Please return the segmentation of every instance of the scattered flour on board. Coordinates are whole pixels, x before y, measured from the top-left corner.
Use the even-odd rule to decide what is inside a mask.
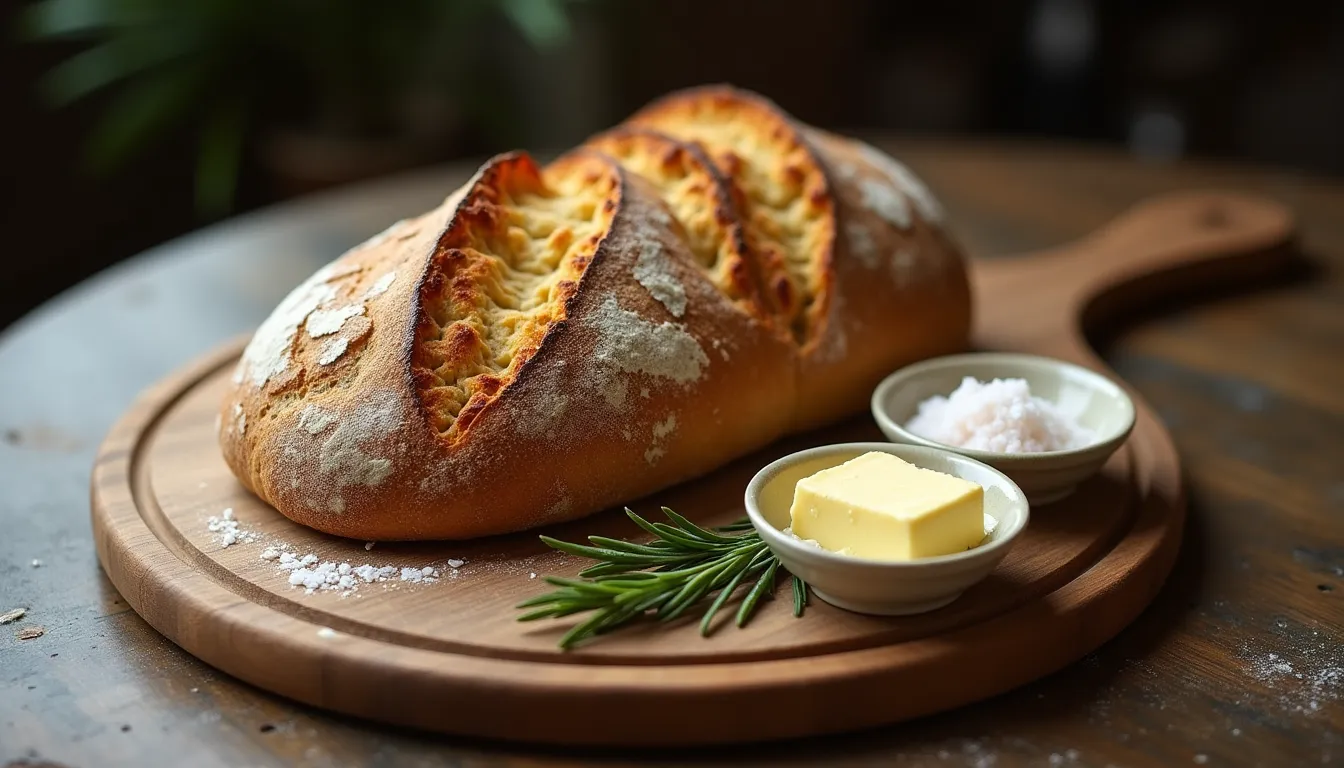
[[[214,539],[222,548],[226,548],[237,543],[250,543],[260,540],[260,534],[242,526],[240,521],[236,519],[233,508],[226,508],[218,515],[213,515],[207,518],[207,530],[215,535]]]
[[[431,565],[412,567],[364,563],[355,565],[347,561],[324,560],[312,553],[299,555],[291,545],[269,546],[259,554],[259,558],[275,565],[278,571],[288,573],[287,580],[292,588],[302,588],[307,595],[319,592],[334,592],[344,597],[357,593],[362,586],[378,583],[386,587],[404,583],[421,584],[435,583],[445,576],[444,572]],[[453,576],[466,562],[462,560],[450,559],[447,563]]]
[[[638,257],[633,270],[636,280],[675,317],[681,317],[685,312],[687,301],[685,289],[673,272],[672,265],[661,243],[650,238],[642,240]]]

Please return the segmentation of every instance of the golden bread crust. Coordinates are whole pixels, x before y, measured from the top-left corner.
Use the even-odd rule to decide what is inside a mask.
[[[862,408],[879,377],[912,360],[961,349],[969,336],[969,294],[962,255],[940,226],[937,202],[904,167],[868,146],[803,126],[760,97],[721,87],[676,93],[543,169],[521,152],[495,157],[437,209],[392,227],[323,268],[282,302],[248,345],[222,406],[220,440],[225,459],[243,483],[291,519],[329,533],[369,540],[467,538],[513,531],[576,518],[697,476],[787,433],[829,422]]]
[[[306,525],[338,535],[372,539],[471,538],[571,519],[628,499],[632,493],[648,492],[697,476],[777,437],[786,427],[794,395],[789,342],[735,306],[705,275],[654,188],[597,153],[575,153],[539,173],[526,155],[501,156],[486,165],[455,203],[428,215],[425,222],[439,225],[439,236],[417,235],[349,252],[298,289],[300,311],[286,349],[302,348],[307,318],[359,293],[367,274],[353,268],[368,261],[394,263],[415,272],[414,280],[394,284],[365,307],[372,326],[362,355],[343,386],[278,398],[244,375],[224,402],[224,415],[239,413],[243,423],[224,418],[220,436],[226,459],[245,484],[287,516]],[[518,254],[498,242],[478,255],[448,256],[484,239],[461,229],[480,226],[497,238],[507,213],[492,208],[534,193],[578,197],[580,188],[602,188],[611,208],[592,254],[571,249],[570,280],[556,280],[543,313],[548,325],[518,326],[515,358],[494,373],[457,365],[470,423],[459,413],[445,431],[437,385],[425,372],[443,356],[431,328],[452,328],[444,319],[425,320],[444,295],[477,312],[488,294],[502,302],[499,289],[479,290],[477,281],[503,267],[476,268],[471,285],[453,293],[451,267],[492,255],[507,261]],[[665,283],[684,293],[684,304],[676,313],[635,276],[640,256],[652,250]],[[288,366],[310,379],[308,358],[295,354]],[[471,313],[456,309],[455,322],[471,322]],[[737,404],[737,392],[765,393]]]

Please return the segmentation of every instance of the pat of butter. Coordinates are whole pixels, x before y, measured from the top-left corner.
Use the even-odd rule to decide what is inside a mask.
[[[813,474],[797,483],[791,513],[791,529],[799,538],[815,540],[826,549],[868,559],[903,560],[949,554],[975,547],[984,537],[984,494],[981,485],[953,476],[917,467],[887,453],[870,452],[842,464]]]

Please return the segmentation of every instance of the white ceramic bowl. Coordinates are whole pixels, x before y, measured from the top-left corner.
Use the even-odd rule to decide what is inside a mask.
[[[1033,505],[1049,504],[1070,495],[1081,482],[1097,472],[1123,443],[1134,426],[1135,414],[1133,403],[1120,386],[1101,375],[1080,366],[1050,358],[1023,354],[976,353],[935,358],[905,367],[884,379],[874,391],[871,402],[872,414],[883,433],[894,442],[940,448],[965,455],[992,466],[1008,475],[1024,492]],[[1011,454],[969,449],[939,443],[909,432],[903,425],[918,412],[919,403],[935,395],[949,396],[967,375],[985,381],[997,378],[1025,378],[1033,395],[1054,403],[1094,434],[1094,441],[1082,448],[1062,451]]]
[[[838,607],[860,613],[880,615],[900,615],[926,612],[945,606],[991,573],[1027,524],[1030,510],[1025,495],[1007,476],[985,464],[945,450],[889,443],[849,443],[817,447],[786,456],[761,469],[747,486],[744,503],[753,526],[789,571],[805,580],[818,598]],[[985,487],[985,512],[998,522],[993,532],[982,544],[965,552],[906,561],[877,561],[829,552],[782,532],[790,523],[790,511],[796,482],[816,472],[837,465],[870,451],[886,452],[915,465],[964,478]]]

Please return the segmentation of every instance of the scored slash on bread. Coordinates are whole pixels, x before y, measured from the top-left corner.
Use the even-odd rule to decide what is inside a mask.
[[[860,408],[879,378],[902,363],[962,348],[969,332],[969,296],[961,253],[936,224],[938,204],[906,169],[870,147],[803,126],[760,97],[720,86],[673,94],[544,168],[520,152],[495,157],[438,209],[394,226],[319,271],[284,300],[246,348],[223,406],[220,437],[225,459],[243,483],[290,518],[329,533],[367,539],[464,538],[512,531],[575,518],[700,475],[787,433],[835,420]]]
[[[826,276],[833,256],[836,230],[834,205],[820,163],[788,116],[763,98],[725,87],[700,89],[669,95],[640,110],[626,124],[652,129],[701,146],[742,194],[744,221],[750,247],[757,258],[773,308],[782,317],[793,336],[804,348],[818,343],[825,317],[827,295]]]
[[[773,321],[775,312],[762,293],[763,280],[758,256],[749,252],[741,213],[742,205],[740,191],[723,175],[700,147],[651,130],[623,127],[613,129],[588,140],[583,146],[606,154],[654,185],[682,226],[696,261],[714,284],[744,312],[765,322]]]

